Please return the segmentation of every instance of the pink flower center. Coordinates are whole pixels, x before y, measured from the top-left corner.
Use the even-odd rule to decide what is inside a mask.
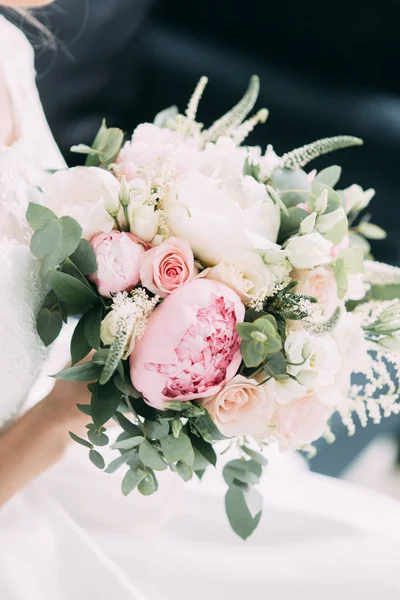
[[[233,304],[222,297],[214,296],[210,305],[199,309],[197,313],[197,322],[187,329],[178,345],[174,350],[175,358],[174,362],[167,364],[148,363],[145,365],[147,369],[156,371],[166,377],[166,383],[162,393],[164,397],[173,399],[177,397],[195,394],[200,396],[205,394],[209,388],[222,385],[225,381],[227,369],[238,351],[240,346],[240,339],[235,327],[237,322]]]

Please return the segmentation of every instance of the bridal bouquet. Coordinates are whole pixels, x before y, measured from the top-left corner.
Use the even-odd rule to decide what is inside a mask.
[[[71,341],[72,366],[55,377],[88,382],[92,403],[78,406],[88,417],[87,439],[70,436],[88,449],[92,463],[109,473],[123,466],[122,492],[126,495],[136,488],[144,496],[157,491],[157,472],[170,469],[186,482],[217,462],[216,441],[224,449],[236,445],[239,456],[224,467],[226,513],[235,533],[246,539],[261,520],[262,500],[256,487],[266,461],[260,449],[272,441],[282,448],[312,451],[312,442],[323,436],[332,441],[329,421],[336,411],[353,434],[355,414],[362,425],[398,411],[399,368],[396,356],[400,348],[400,270],[372,261],[368,239],[384,238],[385,232],[361,214],[375,194],[356,185],[337,190],[341,169],[334,165],[319,172],[304,170],[310,162],[324,153],[363,143],[359,138],[340,136],[320,140],[278,157],[270,145],[266,151],[243,144],[251,130],[268,117],[265,108],[248,118],[258,96],[259,80],[254,76],[242,101],[208,128],[196,120],[197,107],[208,79],[202,77],[183,115],[175,106],[158,114],[153,124],[141,124],[124,144],[122,131],[102,125],[92,147],[78,145],[73,150],[87,155],[86,165],[47,175],[42,183],[42,204],[30,204],[26,216],[33,230],[31,252],[42,261],[43,276],[48,278],[50,290],[37,317],[38,332],[46,346],[52,343],[70,314],[80,316]],[[113,445],[117,457],[106,466],[100,448],[110,444],[105,427],[112,418],[123,430]]]

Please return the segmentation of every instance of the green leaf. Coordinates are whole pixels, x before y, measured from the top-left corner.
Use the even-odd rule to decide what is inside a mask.
[[[179,461],[175,466],[176,471],[181,478],[186,482],[192,479],[193,475],[193,468],[183,461]]]
[[[94,465],[98,468],[102,470],[105,466],[105,462],[104,459],[101,454],[97,451],[93,449],[92,448],[89,452],[89,458]]]
[[[91,350],[91,347],[88,343],[85,337],[84,331],[84,327],[86,315],[84,315],[79,321],[75,328],[71,339],[70,350],[72,362],[73,366],[74,365],[79,362],[88,355]]]
[[[120,426],[125,431],[134,437],[142,435],[142,431],[138,426],[133,423],[122,414],[120,412],[116,412],[113,416],[113,418]]]
[[[139,447],[139,456],[144,465],[152,469],[161,471],[167,469],[167,466],[158,450],[148,441],[144,440]]]
[[[206,459],[208,463],[212,464],[215,468],[217,461],[217,457],[214,449],[212,445],[201,438],[194,435],[191,439],[194,448]]]
[[[84,304],[93,304],[99,300],[97,295],[90,287],[68,274],[58,271],[53,270],[50,274],[50,282],[53,290],[59,300],[68,304],[75,304],[79,305]]]
[[[285,375],[287,367],[285,358],[282,352],[277,352],[267,356],[266,362],[263,366],[263,369],[269,376],[280,379],[282,375]]]
[[[337,257],[342,258],[344,262],[345,270],[350,274],[357,274],[363,272],[364,251],[360,248],[346,248],[338,251]]]
[[[46,207],[36,203],[30,202],[27,209],[26,214],[26,218],[28,222],[34,231],[43,228],[47,220],[52,219],[57,220],[57,216],[51,210]]]
[[[88,438],[92,444],[93,443],[96,446],[105,446],[109,444],[109,440],[108,436],[104,433],[100,431],[99,431],[93,427],[93,429],[89,429],[87,433]]]
[[[178,438],[183,426],[182,421],[179,419],[175,419],[171,421],[171,425],[172,433],[175,438]]]
[[[209,442],[218,441],[223,440],[228,438],[221,433],[216,426],[212,420],[208,412],[205,413],[205,414],[193,420],[192,424],[204,439]]]
[[[91,416],[91,410],[90,405],[84,404],[78,404],[76,405],[79,411],[88,416]]]
[[[94,349],[99,350],[100,346],[100,330],[103,314],[103,309],[101,305],[99,305],[94,307],[87,312],[85,316],[84,325],[84,334],[87,341],[90,346]]]
[[[142,495],[147,496],[152,494],[156,492],[158,488],[158,484],[157,479],[153,471],[148,471],[146,476],[138,485],[138,490]]]
[[[377,284],[371,286],[369,293],[370,297],[375,300],[382,300],[386,301],[390,300],[399,299],[400,297],[400,284],[395,284],[377,285]]]
[[[357,230],[360,234],[369,239],[376,240],[381,240],[387,238],[387,233],[380,227],[374,224],[367,222],[362,222],[358,225]]]
[[[319,183],[325,184],[333,188],[338,182],[340,178],[342,170],[340,166],[334,165],[326,168],[321,171],[316,175],[315,180]]]
[[[258,490],[251,486],[247,487],[249,488],[243,490],[244,497],[248,511],[253,519],[259,514],[261,513],[263,506],[263,500],[262,496]]]
[[[49,346],[58,336],[62,328],[62,320],[61,316],[59,312],[50,312],[50,310],[46,308],[42,308],[39,312],[36,319],[36,325],[38,333],[45,346]]]
[[[148,439],[158,440],[168,435],[169,431],[169,424],[167,420],[156,421],[146,420],[144,426],[145,424],[145,432]]]
[[[107,167],[109,163],[111,163],[118,153],[122,144],[124,135],[121,130],[114,128],[107,128],[105,120],[103,120],[102,124],[97,134],[91,149],[99,152],[97,154],[92,151],[89,155],[86,161],[86,166],[98,166],[100,163]]]
[[[124,477],[122,481],[121,488],[123,495],[125,496],[129,495],[146,476],[146,472],[139,468],[133,469],[128,470]]]
[[[310,188],[310,184],[307,173],[301,169],[293,169],[295,170],[285,169],[276,169],[272,176],[272,182],[273,186],[280,196],[283,202],[288,209],[294,207],[298,204],[306,201]]]
[[[105,424],[116,412],[120,403],[121,395],[119,391],[114,385],[112,381],[104,385],[95,384],[92,394],[91,403],[91,415],[94,423],[97,428]]]
[[[128,451],[122,454],[115,459],[106,467],[105,472],[109,474],[114,473],[118,468],[132,459],[136,458],[138,453],[136,448]]]
[[[79,145],[75,145],[71,146],[70,151],[74,153],[83,154],[87,154],[92,155],[90,154],[95,154],[95,155],[100,153],[99,151],[92,148],[91,147],[84,144],[77,144]]]
[[[81,445],[88,448],[92,449],[93,447],[93,445],[89,442],[78,436],[72,432],[69,432],[70,437],[76,442]]]
[[[338,298],[342,300],[345,296],[348,288],[348,284],[347,273],[344,262],[344,259],[339,257],[335,262],[333,266],[333,271],[335,276],[337,287]]]
[[[120,449],[129,450],[136,447],[141,444],[144,440],[145,438],[139,435],[134,437],[118,441],[111,446],[112,449]]]
[[[300,225],[303,220],[309,216],[309,213],[305,210],[296,206],[288,209],[288,215],[281,213],[281,222],[278,241],[282,243],[290,237],[298,233]]]
[[[243,490],[235,485],[229,487],[225,497],[225,505],[227,517],[234,532],[244,540],[248,538],[258,526],[262,512],[261,510],[254,518],[248,508]]]
[[[341,202],[340,197],[336,191],[330,186],[319,182],[315,179],[311,187],[310,200],[312,205],[312,199],[317,200],[325,189],[328,195],[327,207],[324,214],[331,212],[341,207]]]
[[[262,466],[265,466],[268,462],[266,458],[260,453],[253,450],[246,446],[241,446],[242,450],[253,460],[257,462]]]
[[[177,106],[173,105],[157,113],[154,119],[153,123],[157,126],[161,128],[163,127],[167,127],[169,121],[174,121],[179,113]]]
[[[84,382],[91,382],[96,380],[99,376],[101,369],[89,362],[83,364],[74,366],[66,369],[52,376],[56,379],[71,381]]]
[[[84,275],[88,275],[92,274],[97,271],[97,263],[95,254],[92,247],[88,241],[84,239],[81,239],[77,248],[70,257],[71,261],[76,265],[80,272]]]
[[[119,390],[125,395],[136,399],[140,397],[141,396],[139,392],[134,388],[130,380],[127,379],[123,380],[122,379],[119,374],[114,377],[114,383]]]
[[[259,476],[254,471],[253,464],[252,466],[251,461],[246,461],[238,459],[235,459],[226,464],[223,470],[223,475],[224,479],[228,486],[229,486],[237,480],[243,483],[249,484],[251,485],[259,483]]]
[[[161,449],[164,456],[168,463],[174,463],[183,460],[186,464],[192,465],[194,460],[194,454],[192,444],[190,438],[182,431],[177,438],[172,435],[165,437],[160,440]]]
[[[41,229],[36,229],[31,238],[30,247],[32,254],[38,258],[42,258],[47,254],[55,250],[59,245],[61,238],[61,228],[58,220],[52,219],[48,219]]]

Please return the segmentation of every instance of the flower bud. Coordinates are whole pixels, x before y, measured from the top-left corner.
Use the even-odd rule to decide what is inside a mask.
[[[118,214],[120,207],[119,199],[117,194],[107,185],[103,185],[104,192],[103,201],[105,209],[112,218],[116,218]]]
[[[122,176],[120,183],[119,198],[119,200],[122,206],[125,207],[129,206],[131,198],[130,196],[130,192],[125,176]]]

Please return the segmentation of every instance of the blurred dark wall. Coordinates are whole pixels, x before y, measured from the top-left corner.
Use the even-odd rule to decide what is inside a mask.
[[[264,0],[203,0],[199,3],[179,0],[58,0],[47,11],[45,21],[59,39],[58,51],[38,51],[38,82],[46,112],[57,140],[69,163],[81,159],[67,152],[71,144],[81,142],[90,143],[103,116],[129,133],[139,122],[152,119],[158,110],[172,104],[184,107],[199,77],[207,73],[210,81],[199,111],[199,118],[208,124],[232,105],[242,94],[252,73],[259,73],[262,85],[259,106],[269,107],[270,117],[265,126],[257,128],[249,142],[263,145],[271,142],[279,153],[321,137],[343,133],[364,137],[365,147],[340,152],[315,162],[316,168],[334,162],[344,166],[342,185],[348,185],[355,181],[366,188],[375,187],[378,193],[371,206],[375,221],[389,231],[388,239],[374,246],[377,258],[400,264],[400,217],[397,174],[400,157],[400,45],[398,27],[400,13],[398,0],[338,0],[334,3],[286,1],[269,3]]]

